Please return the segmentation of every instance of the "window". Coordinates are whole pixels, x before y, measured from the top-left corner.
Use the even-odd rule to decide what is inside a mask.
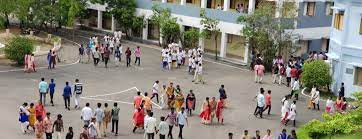
[[[360,25],[359,34],[362,35],[362,18],[361,16]]]
[[[332,8],[334,4],[333,2],[326,2],[326,15],[333,15],[333,9]]]
[[[338,30],[342,30],[343,26],[343,22],[344,12],[343,11],[339,11],[339,12],[335,14],[334,21],[334,28]]]
[[[227,43],[232,43],[232,41],[233,35],[229,34],[227,34]]]
[[[355,72],[355,83],[354,84],[358,86],[362,86],[362,68],[360,67],[356,67]]]
[[[313,2],[306,2],[305,5],[305,15],[310,16],[314,16],[315,14],[315,9],[316,11],[315,7],[316,9],[315,4],[317,3]]]

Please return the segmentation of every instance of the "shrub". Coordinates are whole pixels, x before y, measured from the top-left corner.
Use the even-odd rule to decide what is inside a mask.
[[[8,44],[6,44],[5,49],[5,56],[9,59],[17,62],[17,64],[22,65],[24,64],[24,55],[28,53],[32,53],[34,48],[33,43],[32,41],[26,38],[17,36],[19,37],[16,37],[12,38]]]
[[[314,85],[319,88],[322,87],[330,85],[332,82],[332,78],[330,74],[330,67],[328,64],[321,60],[313,60],[315,61],[310,61],[305,63],[303,66],[302,71],[303,69],[302,76],[302,81],[305,86],[309,88],[312,88],[313,84]]]

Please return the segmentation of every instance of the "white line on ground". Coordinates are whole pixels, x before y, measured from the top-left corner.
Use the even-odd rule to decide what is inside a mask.
[[[113,95],[117,94],[121,94],[131,90],[134,89],[138,91],[139,90],[135,88],[137,87],[134,87],[121,91],[113,93],[105,94],[98,95],[92,96],[85,96],[88,98],[98,97],[105,96]]]
[[[0,73],[11,72],[19,71],[23,71],[25,69],[11,69],[13,70],[8,70],[0,71]],[[62,67],[67,66],[74,65],[80,62],[79,61],[78,59],[76,62],[67,64],[59,65],[56,67]],[[49,67],[37,67],[39,68],[35,68],[38,69],[45,69]]]
[[[115,102],[127,104],[133,105],[133,103],[122,101],[113,100],[105,99],[104,99],[90,98],[86,97],[79,97],[82,99],[95,100],[102,101]]]
[[[158,107],[158,109],[162,109],[162,107],[156,103],[151,100],[151,103]],[[138,91],[141,91],[136,87],[134,88]],[[140,94],[144,97],[145,97],[143,93]]]

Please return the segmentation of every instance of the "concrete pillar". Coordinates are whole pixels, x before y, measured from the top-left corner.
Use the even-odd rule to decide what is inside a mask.
[[[162,28],[160,28],[159,33],[160,31],[159,38],[161,45],[163,45],[163,37],[161,33],[162,32]]]
[[[102,29],[102,20],[103,22],[102,15],[102,11],[98,10],[98,14],[97,18],[98,16],[97,20],[98,18],[97,23],[97,28]]]
[[[255,1],[257,0],[249,0],[249,4],[248,11],[249,14],[254,12],[255,8]]]
[[[184,26],[180,24],[180,31],[182,34],[185,30],[185,27]],[[182,39],[183,39],[182,37],[179,41],[179,46],[183,47],[181,40]]]
[[[201,0],[201,8],[206,8],[207,4],[207,0]]]
[[[224,4],[223,8],[225,8],[222,10],[226,11],[229,11],[230,4],[230,0],[224,0]]]
[[[220,57],[225,58],[226,56],[227,42],[228,38],[228,34],[223,32],[221,34],[221,38],[220,53]]]
[[[199,48],[200,46],[203,51],[204,51],[204,40],[205,42],[204,38],[199,38]],[[200,33],[203,32],[203,29],[200,28]]]
[[[115,32],[116,28],[116,21],[114,16],[112,15],[111,28],[112,32]]]
[[[167,3],[167,0],[162,0],[162,3]]]
[[[243,47],[245,47],[244,52],[244,63],[247,64],[248,63],[249,55],[249,42],[246,42],[245,46]]]
[[[148,38],[148,19],[145,18],[144,21],[144,25],[142,33],[142,38],[143,40],[147,40]]]
[[[186,5],[186,0],[180,0],[180,5]]]

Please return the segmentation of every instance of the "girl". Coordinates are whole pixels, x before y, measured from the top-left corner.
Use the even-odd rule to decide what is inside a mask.
[[[206,99],[203,103],[201,108],[201,112],[199,116],[201,119],[202,117],[202,123],[205,124],[209,124],[211,121],[211,110],[209,101],[209,97],[206,97]]]
[[[186,102],[186,108],[188,111],[190,116],[192,115],[192,111],[195,110],[196,99],[194,94],[192,89],[191,91],[190,89],[190,93],[187,95]]]
[[[333,107],[334,103],[332,99],[332,97],[328,97],[330,98],[326,101],[326,111],[325,109],[326,113],[332,113],[333,111]]]
[[[29,116],[29,126],[33,128],[34,132],[35,131],[35,127],[34,127],[36,120],[35,112],[34,103],[31,103],[30,106],[30,108],[28,108]]]

